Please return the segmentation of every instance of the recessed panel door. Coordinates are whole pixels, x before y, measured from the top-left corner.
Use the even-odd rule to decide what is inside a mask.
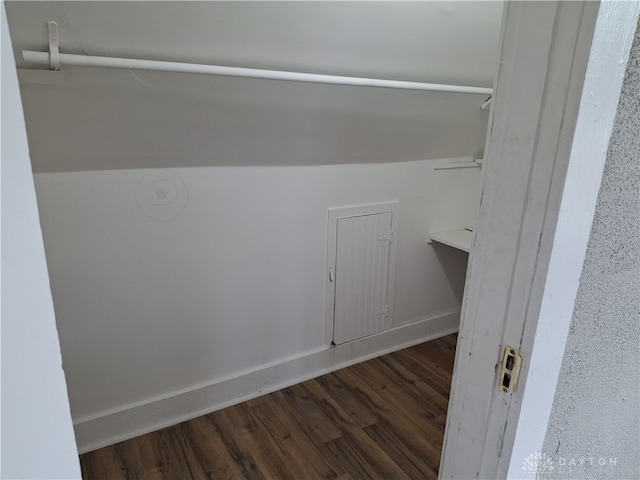
[[[388,328],[389,308],[388,296],[389,290],[389,275],[392,234],[392,212],[381,213],[337,219],[335,274],[334,343],[339,344],[384,331]]]

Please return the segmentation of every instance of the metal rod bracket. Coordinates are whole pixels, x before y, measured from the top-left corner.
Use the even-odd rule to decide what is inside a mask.
[[[56,22],[52,21],[48,21],[47,24],[48,29],[49,51],[49,65],[51,70],[60,70],[60,58],[59,45],[58,26]]]

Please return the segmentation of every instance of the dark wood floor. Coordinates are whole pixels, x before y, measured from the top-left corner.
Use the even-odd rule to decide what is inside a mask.
[[[243,479],[403,479],[437,479],[456,341],[456,335],[446,337],[368,361],[196,419],[80,456],[84,479]]]

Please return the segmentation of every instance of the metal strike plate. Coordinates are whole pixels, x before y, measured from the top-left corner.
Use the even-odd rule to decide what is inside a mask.
[[[498,387],[501,392],[508,393],[515,391],[517,386],[522,363],[522,359],[517,349],[507,346],[504,351],[502,363],[501,373],[499,377],[499,383]]]

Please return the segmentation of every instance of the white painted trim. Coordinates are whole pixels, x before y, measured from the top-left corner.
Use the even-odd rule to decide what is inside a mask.
[[[605,1],[601,3],[596,24],[562,199],[537,326],[526,324],[523,340],[531,354],[525,388],[523,394],[511,458],[508,467],[507,478],[536,478],[535,474],[524,472],[522,466],[524,459],[532,453],[541,451],[545,438],[578,289],[610,138],[612,132],[627,62],[637,25],[640,3]]]
[[[4,270],[2,268],[2,223],[0,218],[0,359],[2,359],[2,338],[3,320],[2,297],[2,279]],[[0,75],[0,139],[3,131],[2,126],[2,119],[5,115],[1,114],[6,110],[3,109],[5,100],[1,94],[3,85],[2,84],[4,75]],[[4,29],[7,22],[4,1],[0,7],[0,28]],[[0,365],[0,413],[3,411],[2,406],[2,374],[1,363]],[[2,456],[2,432],[0,426],[0,474],[1,476]],[[0,149],[0,185],[2,185],[2,172],[5,168],[2,168],[2,160],[1,155],[2,151]],[[2,196],[0,193],[0,212],[2,212]],[[2,36],[1,38],[2,33],[0,30],[0,46],[1,48]],[[0,57],[0,69],[2,67]],[[13,58],[12,63],[15,61]]]
[[[399,201],[395,200],[395,201],[384,202],[351,206],[329,208],[329,221],[336,221],[340,219],[359,216],[368,215],[391,212],[397,214],[398,210]]]
[[[536,327],[571,147],[598,6],[595,2],[506,2],[500,68],[497,79],[485,157],[483,192],[476,228],[475,244],[471,254],[461,318],[461,323],[440,473],[440,478],[505,478],[511,454],[523,390],[526,389],[530,350],[522,333]],[[524,360],[518,391],[508,394],[498,391],[498,366],[506,344],[519,348]]]
[[[392,216],[392,242],[390,250],[390,256],[387,301],[389,314],[387,320],[387,328],[391,328],[393,323],[397,254],[399,210],[399,201],[394,201],[353,206],[330,208],[328,212],[327,237],[327,253],[325,291],[325,344],[330,345],[333,339],[334,323],[335,283],[329,279],[329,269],[335,266],[337,251],[337,227],[339,219],[390,212]]]
[[[74,423],[79,453],[84,453],[191,419],[316,377],[373,358],[453,333],[458,329],[459,311],[450,311],[335,347],[326,347],[266,365],[254,370],[171,393],[120,408],[77,419]]]

